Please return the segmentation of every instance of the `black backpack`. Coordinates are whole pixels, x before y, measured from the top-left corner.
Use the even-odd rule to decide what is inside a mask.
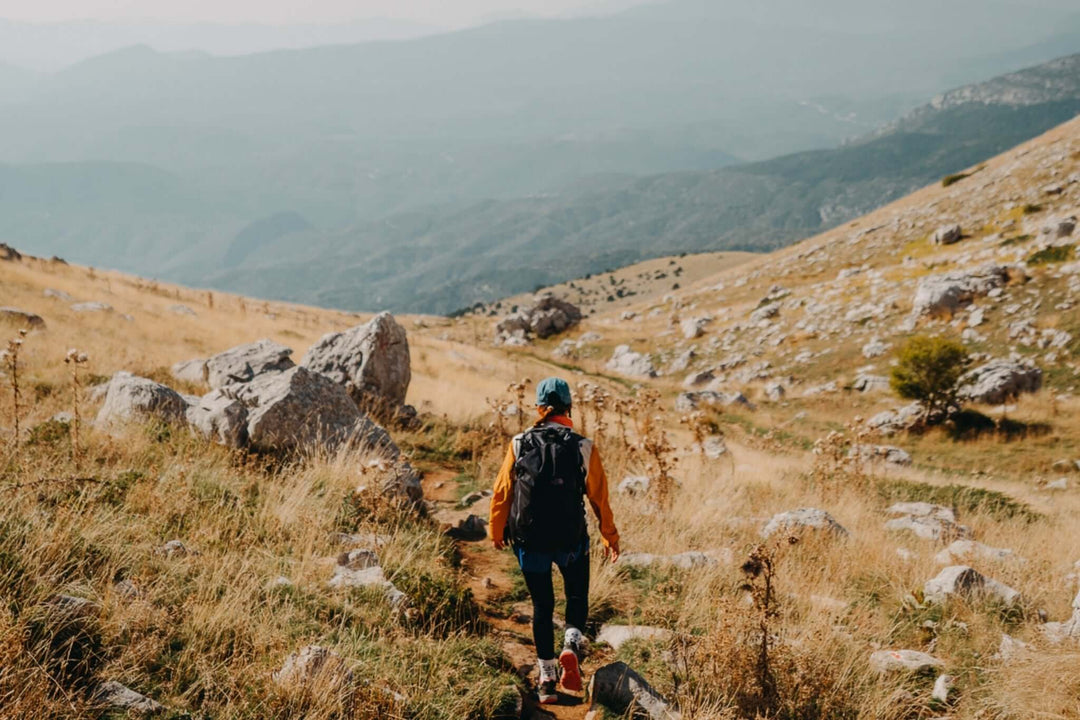
[[[580,448],[581,437],[566,427],[548,427],[532,428],[521,436],[514,466],[513,497],[505,536],[515,547],[537,552],[569,552],[579,547],[587,532],[584,501],[586,473]]]

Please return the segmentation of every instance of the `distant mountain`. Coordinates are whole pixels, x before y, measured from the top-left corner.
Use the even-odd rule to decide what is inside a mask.
[[[803,153],[712,172],[666,174],[644,178],[608,177],[554,196],[477,204],[400,215],[344,233],[285,238],[238,268],[209,277],[212,284],[251,293],[346,308],[391,307],[406,310],[445,312],[648,258],[695,250],[772,250],[850,220],[949,174],[976,164],[1080,114],[1080,55],[951,92],[909,115],[888,132],[832,150]],[[181,272],[180,277],[194,281],[201,273]]]

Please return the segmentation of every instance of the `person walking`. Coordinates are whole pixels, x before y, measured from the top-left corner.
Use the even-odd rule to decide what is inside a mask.
[[[592,441],[574,432],[571,418],[572,400],[569,384],[561,378],[547,378],[537,385],[536,400],[539,418],[533,427],[512,439],[494,485],[490,508],[489,528],[494,547],[499,551],[509,545],[515,553],[533,604],[532,627],[540,678],[538,693],[542,705],[558,702],[557,687],[560,682],[565,690],[580,692],[583,686],[580,664],[584,658],[584,629],[587,621],[590,559],[585,506],[586,496],[597,517],[605,557],[614,563],[619,557],[619,536],[610,507],[606,475],[598,452]],[[554,610],[553,565],[558,567],[564,582],[566,598],[566,627],[563,647],[557,661],[554,651]]]

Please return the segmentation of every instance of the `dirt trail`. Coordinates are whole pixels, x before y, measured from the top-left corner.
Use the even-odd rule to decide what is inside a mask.
[[[512,602],[508,600],[515,587],[512,573],[518,569],[511,554],[506,551],[496,551],[487,540],[471,542],[458,540],[458,545],[462,558],[462,566],[468,577],[468,583],[493,636],[499,641],[518,674],[525,680],[529,689],[523,717],[536,719],[583,720],[587,715],[589,707],[584,701],[584,693],[571,694],[560,691],[559,703],[555,705],[537,706],[535,693],[536,671],[536,657],[531,634],[531,609],[527,602]],[[447,473],[429,473],[424,482],[426,497],[444,504],[452,502],[458,492],[453,473]],[[488,505],[486,497],[471,508],[472,512],[486,519]],[[597,666],[598,658],[594,655],[587,660],[583,669],[586,674]]]

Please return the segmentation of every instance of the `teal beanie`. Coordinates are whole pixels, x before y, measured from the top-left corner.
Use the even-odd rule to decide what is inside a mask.
[[[555,377],[543,379],[537,386],[537,405],[554,407],[562,409],[570,408],[572,404],[571,392],[568,383],[563,379]]]

